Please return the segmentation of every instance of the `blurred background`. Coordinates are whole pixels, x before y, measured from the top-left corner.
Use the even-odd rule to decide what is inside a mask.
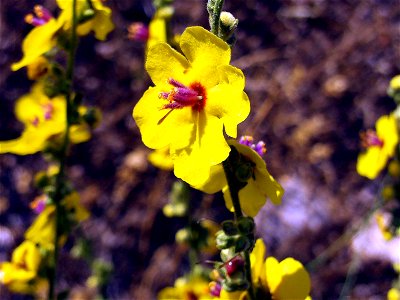
[[[333,1],[321,0],[226,0],[224,8],[239,19],[236,43],[232,52],[232,64],[242,69],[246,77],[246,89],[252,108],[249,118],[239,126],[239,134],[253,135],[256,140],[264,140],[267,146],[266,165],[286,190],[282,205],[277,207],[268,203],[256,218],[258,235],[265,240],[269,255],[282,259],[291,255],[308,267],[312,278],[312,298],[317,299],[384,299],[396,276],[391,263],[400,259],[400,240],[384,242],[373,218],[366,219],[377,200],[382,178],[370,181],[359,176],[354,169],[360,149],[359,134],[362,129],[373,128],[377,118],[395,108],[394,102],[385,94],[390,79],[400,72],[400,6],[398,0]],[[151,83],[144,69],[144,45],[127,39],[127,25],[139,21],[148,23],[153,13],[151,0],[108,0],[116,28],[103,43],[90,36],[82,38],[77,52],[75,88],[84,94],[86,104],[98,106],[103,112],[103,120],[90,141],[73,147],[68,162],[68,174],[81,196],[83,204],[91,211],[92,217],[82,225],[79,231],[91,242],[95,255],[112,264],[114,269],[107,288],[103,291],[108,299],[154,299],[157,292],[188,271],[187,249],[175,244],[175,232],[186,223],[182,218],[165,218],[162,211],[175,178],[171,172],[158,170],[147,162],[148,149],[143,145],[138,129],[131,116],[133,107]],[[30,90],[31,82],[27,79],[25,70],[10,72],[10,65],[21,58],[21,41],[31,28],[23,19],[35,4],[41,4],[55,12],[57,7],[53,1],[1,0],[0,9],[0,141],[18,137],[23,127],[16,119],[13,112],[15,100]],[[46,168],[47,164],[40,155],[19,156],[8,154],[0,156],[0,262],[9,259],[11,251],[22,241],[24,231],[35,217],[28,205],[40,191],[33,189],[32,179],[35,173]],[[199,25],[209,28],[205,1],[175,0],[175,15],[172,22],[174,33],[179,34],[188,26]],[[86,262],[70,258],[66,250],[61,257],[59,288],[78,289],[90,274]],[[201,208],[198,216],[219,222],[230,217],[221,195],[207,195],[192,191],[193,204]],[[30,299],[22,296],[11,295],[4,287],[0,287],[0,299]]]

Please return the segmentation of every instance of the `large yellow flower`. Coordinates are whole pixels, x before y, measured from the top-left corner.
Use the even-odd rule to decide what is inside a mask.
[[[77,30],[78,35],[86,35],[93,31],[94,31],[95,37],[99,40],[105,40],[106,36],[114,29],[114,25],[111,19],[111,9],[103,5],[101,0],[77,0],[77,16],[80,17],[84,14],[89,12],[93,13],[93,16],[89,17],[87,21],[84,21],[78,25]],[[72,16],[73,12],[72,8],[73,0],[57,0],[58,6],[63,10],[59,18],[63,20],[64,24],[63,29],[66,31],[70,29],[72,25]],[[92,6],[91,8],[88,4],[89,1]]]
[[[42,85],[38,83],[33,86],[31,92],[23,96],[16,101],[15,112],[18,119],[24,124],[25,128],[20,137],[14,140],[4,141],[0,141],[0,153],[13,153],[22,155],[31,154],[44,150],[49,140],[53,137],[64,133],[66,128],[66,101],[63,95],[50,99],[44,94]],[[84,142],[90,138],[90,132],[89,127],[85,124],[80,125],[73,125],[70,130],[72,143],[77,143]]]
[[[251,269],[253,284],[257,295],[269,295],[274,300],[299,300],[310,299],[309,294],[311,287],[311,282],[309,274],[300,262],[292,258],[287,258],[280,262],[273,257],[269,257],[264,261],[265,254],[266,250],[265,245],[262,239],[258,239],[252,252],[250,255],[252,269]],[[247,292],[237,292],[229,293],[223,290],[221,292],[220,299],[229,299],[236,300],[249,299],[246,296]]]
[[[258,153],[249,147],[241,144],[233,140],[229,140],[228,143],[237,149],[236,150],[254,165],[252,175],[249,179],[246,186],[239,191],[239,198],[242,209],[246,215],[254,217],[266,202],[267,196],[275,204],[280,204],[284,191],[280,185],[267,170],[265,161],[260,157]],[[233,211],[233,205],[223,168],[221,164],[211,167],[210,177],[205,183],[193,187],[211,194],[222,190],[224,195],[226,206],[229,210]]]
[[[362,153],[358,156],[357,167],[357,172],[361,175],[371,179],[377,178],[381,170],[385,168],[387,161],[394,156],[396,148],[399,142],[398,130],[394,114],[381,116],[376,123],[376,132],[369,130],[362,136],[363,144],[367,148],[366,152]]]
[[[12,255],[11,262],[4,262],[0,264],[0,282],[7,286],[11,291],[22,293],[32,293],[35,288],[33,281],[36,278],[41,259],[41,255],[39,250],[33,242],[26,240],[15,249]]]
[[[223,133],[223,128],[230,137],[237,137],[237,125],[248,116],[250,108],[248,97],[243,91],[245,79],[241,70],[229,65],[231,52],[228,44],[201,27],[189,27],[183,33],[180,40],[180,47],[185,56],[174,50],[166,43],[160,43],[150,48],[147,57],[146,68],[155,86],[148,89],[133,110],[133,116],[140,129],[144,144],[150,148],[158,149],[170,146],[171,156],[174,162],[174,171],[176,176],[193,185],[201,184],[208,178],[210,166],[220,163],[227,158],[230,150]]]

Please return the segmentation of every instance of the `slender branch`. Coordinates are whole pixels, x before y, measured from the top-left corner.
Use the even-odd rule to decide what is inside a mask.
[[[59,159],[59,171],[56,177],[54,199],[53,199],[56,207],[55,216],[55,228],[56,226],[54,242],[54,258],[53,265],[50,269],[49,280],[49,286],[48,299],[57,299],[55,290],[59,252],[59,240],[62,233],[61,218],[60,219],[61,209],[61,202],[63,197],[63,193],[65,177],[65,168],[68,148],[70,143],[71,111],[72,109],[72,86],[74,70],[75,56],[77,45],[77,35],[76,31],[77,23],[77,19],[76,6],[77,0],[73,0],[72,5],[72,17],[71,40],[70,47],[68,53],[68,58],[65,78],[69,88],[65,91],[66,103],[66,125],[63,142],[61,147]]]

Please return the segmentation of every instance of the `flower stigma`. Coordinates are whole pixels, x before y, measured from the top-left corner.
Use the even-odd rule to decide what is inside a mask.
[[[53,17],[49,10],[40,5],[35,5],[34,8],[34,14],[29,14],[25,16],[25,22],[32,25],[36,27],[39,26],[43,25],[50,21]]]

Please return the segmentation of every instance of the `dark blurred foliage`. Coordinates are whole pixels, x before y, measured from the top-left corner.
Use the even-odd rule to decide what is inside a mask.
[[[224,7],[240,20],[231,62],[246,74],[246,90],[251,100],[252,110],[250,117],[240,126],[239,132],[265,141],[267,145],[267,163],[270,171],[287,190],[282,207],[266,206],[257,218],[259,233],[265,239],[269,254],[281,258],[292,256],[307,265],[353,225],[359,223],[373,206],[380,182],[366,181],[355,173],[355,164],[359,150],[359,130],[373,127],[376,119],[394,108],[394,102],[385,94],[390,78],[399,73],[399,44],[400,6],[397,0],[334,1],[314,0],[227,0]],[[149,150],[143,146],[138,129],[131,116],[133,106],[151,83],[143,68],[144,52],[142,45],[127,39],[127,26],[134,21],[148,22],[152,13],[151,1],[115,0],[108,2],[112,9],[116,29],[104,43],[97,41],[91,36],[82,38],[77,54],[75,88],[85,95],[85,104],[99,106],[103,112],[103,121],[90,141],[73,147],[68,162],[68,173],[81,195],[83,203],[92,211],[92,218],[82,226],[82,232],[92,243],[95,255],[113,263],[114,271],[110,282],[104,293],[108,299],[153,299],[160,288],[170,285],[189,268],[185,249],[174,245],[174,232],[186,223],[181,219],[167,219],[161,212],[174,178],[173,174],[158,170],[145,161]],[[339,299],[350,266],[353,283],[345,294],[352,299],[383,299],[395,275],[388,260],[381,257],[373,259],[353,251],[349,240],[325,260],[313,265],[311,272],[313,282],[312,293],[313,299]],[[2,0],[0,4],[0,140],[16,138],[23,129],[12,114],[15,100],[29,90],[30,84],[24,70],[12,73],[9,65],[21,58],[21,41],[31,28],[23,22],[24,15],[30,12],[34,3],[40,3],[55,11],[54,1]],[[29,203],[39,192],[31,187],[33,175],[47,166],[41,155],[17,156],[9,154],[0,156],[0,260],[6,260],[14,247],[21,241],[24,231],[34,217],[29,208]],[[181,33],[186,26],[201,25],[208,28],[205,1],[175,0],[176,13],[173,23],[175,33]],[[60,289],[77,287],[84,282],[89,272],[85,263],[72,260],[65,252],[60,269]],[[221,195],[209,196],[193,191],[193,202],[202,209],[198,216],[220,221],[230,216],[224,207]],[[4,288],[0,288],[1,299],[26,299],[8,293]]]

